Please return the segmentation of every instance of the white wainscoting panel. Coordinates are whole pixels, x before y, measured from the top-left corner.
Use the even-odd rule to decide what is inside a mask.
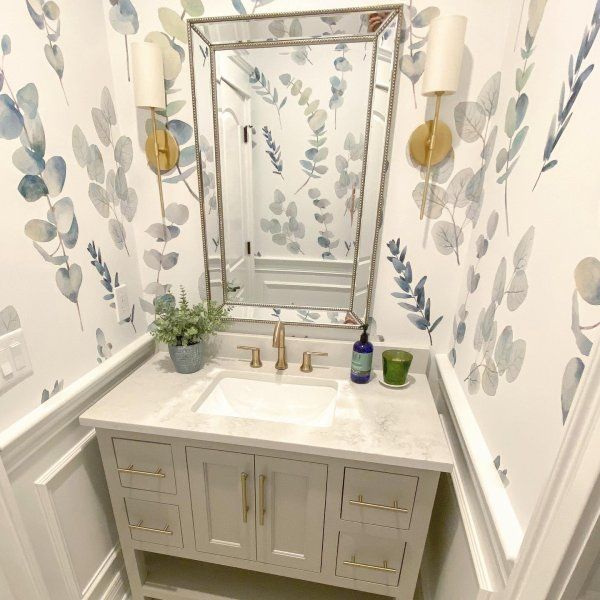
[[[155,343],[149,335],[144,335],[46,403],[0,434],[0,517],[7,512],[14,531],[12,544],[18,566],[24,572],[19,574],[21,585],[12,571],[7,578],[17,600],[122,600],[128,592],[115,526],[94,431],[79,425],[78,416],[155,352]],[[0,560],[4,568],[12,565],[0,538]],[[31,590],[20,595],[14,591],[27,586]],[[10,532],[3,523],[0,532]]]
[[[90,431],[85,437],[35,481],[40,502],[50,534],[55,552],[61,566],[61,573],[71,597],[75,600],[88,597],[108,573],[112,578],[119,569],[118,562],[120,558],[116,544],[117,536],[101,461],[94,431]],[[85,545],[81,545],[82,539],[86,541]]]

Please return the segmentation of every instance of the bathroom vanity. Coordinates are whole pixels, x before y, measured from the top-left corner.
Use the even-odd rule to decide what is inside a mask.
[[[358,330],[370,320],[385,192],[403,18],[401,5],[377,7],[188,19],[187,25],[197,165],[200,177],[200,209],[206,298],[228,308],[229,320],[247,324],[274,323],[277,359],[251,368],[246,359],[213,358],[197,375],[176,374],[167,355],[158,354],[82,415],[81,423],[96,429],[122,549],[134,600],[216,599],[263,600],[413,598],[440,472],[451,470],[450,454],[423,369],[415,372],[411,386],[401,390],[386,389],[375,380],[363,386],[349,382],[349,358],[302,373],[298,355],[286,364],[284,326]],[[414,284],[414,309],[418,328],[432,327],[423,281]],[[394,269],[412,282],[411,264],[395,258]],[[157,300],[173,301],[169,285],[156,286]],[[179,234],[177,226],[162,227],[159,240]]]
[[[319,366],[311,373],[300,373],[298,364],[290,364],[287,371],[276,373],[273,362],[265,362],[261,369],[252,369],[246,359],[215,358],[196,375],[175,374],[167,354],[157,354],[81,416],[81,423],[96,429],[122,549],[134,599],[152,598],[162,600],[223,598],[272,600],[284,598],[373,599],[383,597],[411,600],[414,593],[440,472],[451,470],[450,454],[425,375],[416,374],[407,390],[387,390],[375,379],[365,386],[349,383],[347,367]]]

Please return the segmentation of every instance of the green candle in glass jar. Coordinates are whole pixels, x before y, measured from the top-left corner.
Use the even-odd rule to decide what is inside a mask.
[[[398,386],[404,385],[407,381],[407,378],[413,358],[412,354],[407,351],[396,349],[387,350],[382,353],[383,363],[383,374],[384,382],[389,385]]]

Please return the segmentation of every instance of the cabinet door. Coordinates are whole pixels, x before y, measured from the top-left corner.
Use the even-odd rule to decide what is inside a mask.
[[[311,571],[320,572],[321,568],[324,516],[327,478],[327,465],[320,464],[256,456],[256,472],[257,506],[256,512],[257,546],[257,557],[260,562]]]
[[[197,549],[202,552],[254,560],[256,556],[254,483],[254,455],[187,447],[187,456],[196,544]]]

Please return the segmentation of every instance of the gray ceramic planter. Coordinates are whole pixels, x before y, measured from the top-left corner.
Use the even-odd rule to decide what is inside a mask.
[[[199,341],[199,343],[187,346],[168,346],[170,356],[174,364],[176,371],[183,374],[188,374],[196,372],[202,367],[202,357],[203,343]]]

